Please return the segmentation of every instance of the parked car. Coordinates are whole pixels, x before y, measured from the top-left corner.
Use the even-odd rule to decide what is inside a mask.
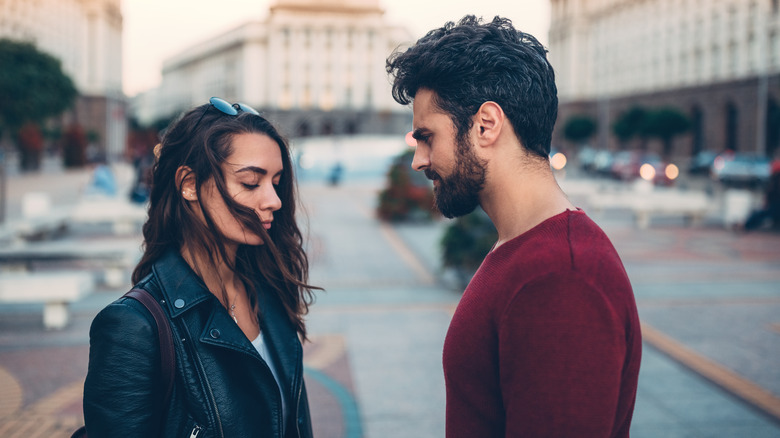
[[[640,177],[659,185],[670,185],[679,176],[679,170],[674,164],[664,162],[657,154],[648,152],[636,151],[622,151],[615,154],[611,168],[611,175],[614,177],[623,181],[633,181]]]
[[[724,152],[716,157],[713,163],[712,172],[712,177],[721,183],[726,186],[754,188],[763,185],[768,181],[771,171],[771,166],[770,161],[767,157],[755,154],[745,153]]]
[[[711,173],[713,164],[718,155],[715,151],[705,150],[699,152],[692,157],[688,170],[691,175],[708,175]]]
[[[611,171],[611,167],[614,159],[612,152],[603,149],[596,151],[594,156],[592,170],[596,173],[602,175],[610,175]]]
[[[596,155],[596,151],[588,145],[581,147],[577,155],[577,159],[581,168],[587,172],[593,171],[595,155]]]

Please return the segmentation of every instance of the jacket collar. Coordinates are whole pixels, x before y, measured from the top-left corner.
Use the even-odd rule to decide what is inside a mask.
[[[170,250],[153,265],[152,270],[158,280],[165,303],[171,317],[175,318],[202,302],[213,297],[207,288],[186,262],[178,251]]]

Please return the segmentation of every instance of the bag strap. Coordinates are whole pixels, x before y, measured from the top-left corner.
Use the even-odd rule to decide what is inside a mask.
[[[173,388],[175,368],[175,356],[173,339],[173,335],[167,318],[159,302],[147,291],[143,289],[135,288],[125,294],[124,296],[135,299],[145,306],[153,316],[157,326],[159,340],[161,360],[161,373],[163,382],[166,384],[165,401],[164,405],[167,405],[170,400]]]
[[[164,406],[170,402],[174,382],[175,366],[175,354],[172,331],[167,318],[160,304],[148,291],[138,288],[134,288],[127,292],[124,296],[137,300],[150,312],[156,322],[160,347],[161,363],[161,373],[163,381],[166,385],[166,389],[164,401]],[[80,426],[71,436],[71,438],[88,438],[85,426]]]

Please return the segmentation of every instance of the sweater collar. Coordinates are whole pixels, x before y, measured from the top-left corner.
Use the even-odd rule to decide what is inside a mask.
[[[493,248],[488,255],[504,252],[506,247],[515,249],[523,245],[523,243],[538,235],[560,235],[560,233],[567,233],[568,224],[571,219],[575,217],[585,217],[585,213],[582,209],[578,208],[575,210],[566,210],[548,218],[543,221],[529,230],[509,240],[497,248]]]

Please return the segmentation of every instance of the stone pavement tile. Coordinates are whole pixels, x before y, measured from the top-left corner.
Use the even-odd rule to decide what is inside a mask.
[[[695,437],[714,436],[727,437],[780,436],[780,424],[729,393],[714,385],[649,345],[645,344],[640,372],[637,402],[633,419],[631,433],[632,437],[671,436],[685,436]],[[723,431],[729,429],[751,432],[747,434],[712,434],[719,430]]]
[[[320,379],[313,377],[311,373],[306,373],[305,378],[311,411],[312,426],[316,433],[316,437],[329,438],[340,438],[344,436],[345,428],[343,420],[344,415],[342,405],[338,399],[327,388]]]
[[[771,329],[773,323],[780,322],[780,299],[774,301],[751,303],[736,302],[724,304],[717,303],[668,307],[657,307],[645,306],[639,313],[644,321],[657,328],[662,327],[665,333],[700,354],[709,358],[780,397],[780,369],[777,365],[780,360],[780,334]]]
[[[381,304],[373,305],[366,303],[361,306],[341,308],[328,306],[313,312],[309,319],[309,327],[312,332],[338,333],[344,336],[353,373],[356,394],[366,437],[373,438],[404,436],[436,437],[444,435],[444,385],[441,367],[441,352],[445,331],[451,317],[451,307],[447,305],[416,305],[387,307]]]

